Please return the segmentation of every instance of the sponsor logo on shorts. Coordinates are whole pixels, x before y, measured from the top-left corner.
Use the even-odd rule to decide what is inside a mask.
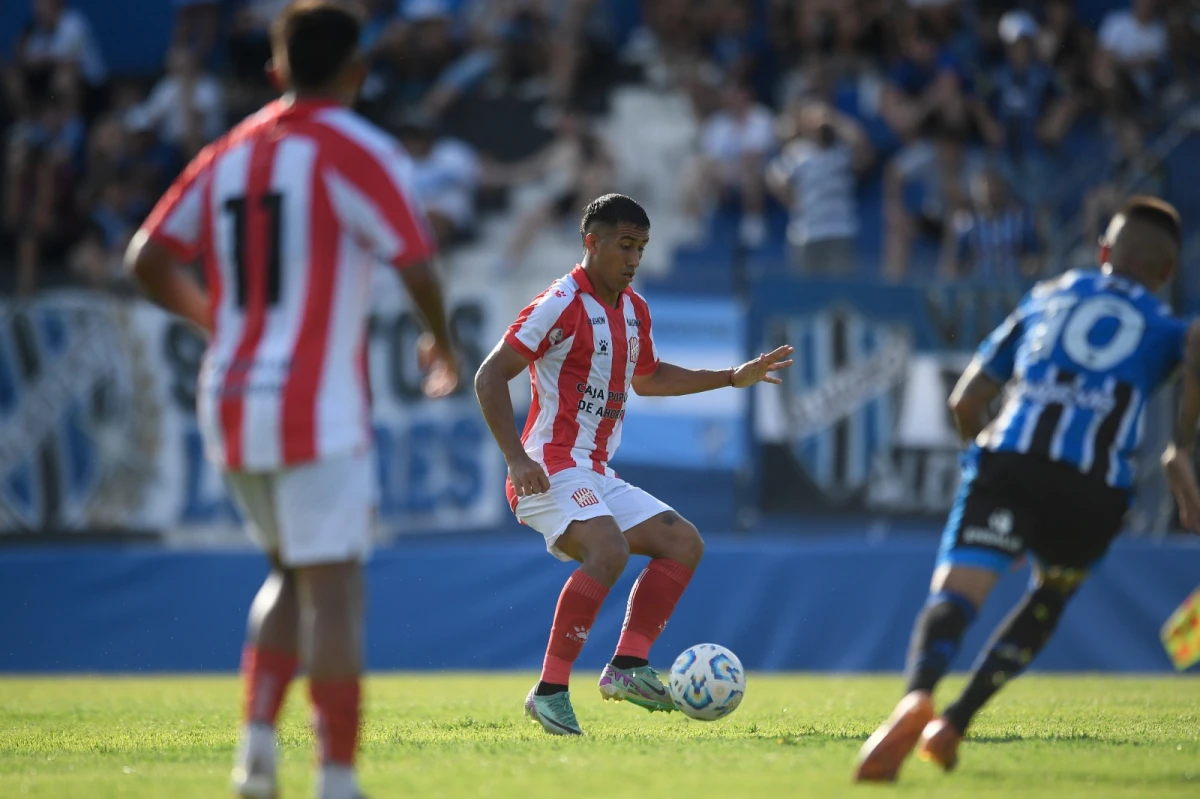
[[[572,494],[572,498],[581,508],[599,504],[599,500],[591,488],[580,488]]]
[[[962,536],[962,543],[966,545],[987,546],[1014,553],[1019,552],[1021,548],[1021,542],[1011,536],[1013,525],[1013,517],[1012,512],[1006,509],[1000,509],[993,512],[989,518],[987,527],[971,526],[964,528]]]

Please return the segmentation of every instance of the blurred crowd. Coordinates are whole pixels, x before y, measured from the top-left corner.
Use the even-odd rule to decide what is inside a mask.
[[[538,200],[522,210],[497,257],[501,271],[519,269],[546,223],[573,217],[587,198],[617,186],[616,157],[579,103],[579,84],[589,75],[615,73],[690,97],[698,135],[680,195],[688,239],[703,243],[718,209],[735,209],[739,244],[750,251],[765,245],[771,209],[787,213],[787,259],[805,274],[850,274],[859,269],[863,186],[874,181],[881,191],[882,274],[891,280],[910,276],[914,247],[933,244],[939,275],[1008,278],[1044,270],[1049,229],[1062,214],[1056,183],[1072,128],[1082,119],[1096,119],[1109,154],[1091,169],[1078,212],[1087,238],[1096,235],[1124,192],[1164,190],[1166,176],[1146,154],[1147,138],[1194,95],[1200,73],[1200,0],[1130,0],[1110,10],[1095,30],[1080,22],[1074,0],[642,0],[632,31],[618,32],[615,0],[352,0],[367,18],[362,44],[371,68],[362,99],[362,110],[401,137],[416,162],[416,186],[444,246],[451,249],[475,236],[482,192],[536,184]],[[176,23],[160,75],[111,76],[87,15],[60,0],[31,0],[28,23],[3,66],[5,159],[3,169],[0,259],[14,266],[18,291],[28,295],[56,268],[98,287],[121,281],[120,256],[132,231],[191,155],[274,94],[265,73],[270,21],[287,0],[175,0]],[[524,159],[505,161],[444,131],[444,120],[474,98],[519,97],[546,138],[545,146]]]

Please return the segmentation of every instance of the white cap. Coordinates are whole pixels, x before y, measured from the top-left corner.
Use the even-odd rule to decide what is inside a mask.
[[[1004,43],[1010,45],[1024,37],[1034,38],[1038,32],[1038,26],[1035,20],[1028,12],[1021,10],[1011,10],[1002,15],[999,24],[1000,37]]]

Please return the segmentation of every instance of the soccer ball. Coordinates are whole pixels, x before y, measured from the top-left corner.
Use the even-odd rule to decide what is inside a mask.
[[[743,699],[745,690],[745,677],[741,662],[733,652],[719,645],[707,643],[689,647],[676,659],[670,671],[669,690],[673,703],[683,713],[693,719],[708,721],[722,718],[735,710]]]

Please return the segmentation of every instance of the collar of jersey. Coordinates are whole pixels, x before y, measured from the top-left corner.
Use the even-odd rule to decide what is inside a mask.
[[[582,265],[576,264],[570,273],[570,276],[579,287],[580,291],[584,293],[596,296],[595,290]],[[629,286],[622,290],[621,295],[630,294],[632,291]],[[608,304],[601,302],[602,306]]]
[[[287,99],[281,97],[276,101],[278,115],[295,118],[300,117],[306,117],[321,110],[341,106],[336,100],[326,99],[291,100],[290,104]]]

